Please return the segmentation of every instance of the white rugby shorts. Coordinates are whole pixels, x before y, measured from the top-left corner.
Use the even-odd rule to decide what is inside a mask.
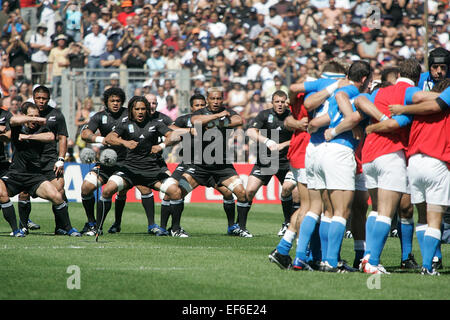
[[[407,176],[405,155],[403,149],[395,152],[380,156],[371,162],[362,165],[366,181],[366,185],[367,189],[372,189],[381,188],[381,189],[405,193],[407,192]]]
[[[450,172],[445,163],[438,159],[422,154],[416,154],[410,157],[407,171],[411,189],[411,202],[415,204],[416,203],[426,202],[427,204],[431,204],[445,206],[450,206]]]

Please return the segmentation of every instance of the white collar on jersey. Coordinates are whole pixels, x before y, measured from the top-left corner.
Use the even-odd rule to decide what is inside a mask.
[[[414,81],[410,79],[403,77],[401,77],[397,79],[396,84],[400,82],[405,82],[413,86],[415,85]]]

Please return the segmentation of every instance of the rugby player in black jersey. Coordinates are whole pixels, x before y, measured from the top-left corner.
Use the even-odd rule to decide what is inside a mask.
[[[290,169],[290,164],[287,155],[290,142],[293,132],[288,130],[284,125],[284,121],[291,113],[288,107],[287,101],[288,97],[284,91],[278,90],[272,94],[272,108],[261,111],[256,117],[252,119],[247,130],[247,134],[249,138],[256,142],[258,147],[257,160],[249,176],[246,188],[246,194],[250,205],[255,195],[262,185],[267,185],[274,174],[283,185],[285,178]],[[281,228],[287,228],[292,212],[292,201],[291,190],[282,190],[281,197],[282,206],[285,220]]]
[[[150,113],[150,105],[145,97],[135,96],[128,102],[128,119],[115,128],[105,139],[105,143],[115,146],[121,145],[127,148],[127,155],[121,170],[116,172],[110,177],[103,190],[102,196],[99,200],[99,204],[97,212],[97,227],[101,229],[103,221],[111,207],[111,198],[114,193],[135,186],[141,192],[143,199],[154,189],[166,193],[170,198],[172,209],[172,236],[183,236],[177,234],[181,228],[179,224],[183,207],[183,202],[180,188],[175,184],[166,183],[169,177],[166,165],[161,163],[160,158],[156,153],[161,150],[161,146],[157,149],[159,136],[167,137],[162,146],[169,145],[175,141],[179,136],[171,140],[172,136],[178,136],[162,122],[153,117]],[[146,213],[149,209],[145,202],[143,202]]]
[[[235,203],[232,192],[223,186],[217,186],[212,178],[209,185],[219,191],[223,196],[223,207],[227,217],[228,226],[227,233],[230,235],[239,235],[240,228],[235,222]],[[181,149],[182,162],[177,167],[170,177],[181,183],[180,187],[182,187],[183,197],[188,194],[191,188],[190,185],[186,185],[186,179],[181,179],[186,168],[187,164],[193,163],[194,157],[194,144],[193,137],[191,134],[189,144],[182,143],[182,147],[184,145],[190,149],[190,154],[187,154]],[[190,99],[190,109],[191,113],[206,107],[206,98],[200,94],[194,94]],[[162,200],[161,219],[161,227],[166,228],[170,214],[170,206],[167,198],[166,197]],[[193,114],[186,114],[178,117],[175,121],[175,126],[178,128],[194,128],[194,127],[190,119]],[[184,156],[188,157],[185,160]]]
[[[207,186],[211,186],[211,179],[213,179],[215,185],[224,186],[230,190],[237,198],[237,208],[239,225],[236,229],[240,237],[252,237],[252,235],[246,228],[247,213],[249,208],[244,186],[232,163],[228,163],[226,151],[227,137],[227,128],[233,128],[243,125],[243,120],[235,111],[226,109],[223,105],[223,89],[218,87],[213,87],[208,89],[207,96],[207,106],[193,113],[191,119],[194,127],[201,126],[203,129],[198,139],[194,139],[194,150],[199,147],[197,145],[201,146],[201,154],[195,152],[194,163],[187,164],[183,177],[187,182],[180,181],[180,185],[185,185],[185,190],[189,192],[199,185]],[[201,160],[196,157],[201,155]]]
[[[99,143],[105,146],[104,138],[117,126],[128,118],[128,113],[127,109],[123,107],[126,99],[124,91],[120,88],[109,88],[103,92],[103,100],[105,105],[104,110],[95,113],[90,119],[88,123],[81,131],[81,138],[88,143]],[[122,146],[110,146],[117,154],[117,161],[115,166],[107,166],[99,163],[85,176],[81,189],[81,194],[83,206],[88,220],[81,231],[83,235],[94,236],[96,232],[95,202],[94,193],[98,186],[106,183],[111,175],[118,170],[122,166],[126,156],[126,148]],[[126,194],[127,190],[123,190],[117,193],[115,201],[115,221],[108,231],[110,233],[121,232],[121,221],[122,215],[126,201]]]
[[[67,143],[68,133],[65,118],[60,109],[54,108],[49,105],[50,97],[50,91],[46,86],[40,85],[33,90],[33,101],[39,109],[39,116],[47,119],[46,125],[55,136],[54,141],[45,144],[41,159],[41,167],[42,173],[46,176],[47,180],[51,182],[61,194],[66,203],[67,201],[64,190],[64,162],[67,149]],[[18,203],[20,221],[28,221],[31,210],[30,194],[22,193],[19,196],[19,205]],[[61,235],[65,235],[63,227],[56,221],[56,233],[61,232]],[[55,206],[51,206],[56,218],[57,216]]]
[[[12,162],[7,173],[1,176],[0,187],[0,202],[4,215],[10,217],[15,216],[14,207],[9,198],[22,192],[25,192],[33,197],[39,197],[51,201],[54,209],[55,219],[56,225],[55,234],[59,235],[82,236],[79,232],[71,226],[68,211],[68,206],[61,193],[57,188],[50,180],[47,170],[48,163],[42,161],[49,149],[48,145],[54,143],[55,139],[55,135],[51,128],[47,124],[49,120],[40,116],[41,109],[34,104],[29,102],[25,102],[22,107],[22,115],[13,116],[10,120],[11,132],[11,140],[14,150]],[[26,228],[19,231],[13,230],[14,235],[20,233],[27,234]],[[10,223],[13,229],[12,219]]]

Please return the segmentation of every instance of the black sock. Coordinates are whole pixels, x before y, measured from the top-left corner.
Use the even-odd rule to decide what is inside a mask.
[[[238,201],[236,205],[237,205],[237,209],[238,217],[237,222],[239,225],[241,229],[246,229],[246,226],[248,213],[251,207],[251,202],[240,202]]]
[[[86,215],[88,220],[88,222],[94,222],[96,221],[95,216],[95,199],[93,195],[82,195],[82,203],[85,210]]]
[[[284,222],[287,223],[289,223],[292,212],[293,203],[292,196],[287,197],[289,198],[285,198],[281,197],[281,201],[284,218]]]
[[[161,205],[161,222],[160,227],[167,229],[167,226],[169,218],[171,215],[171,210],[170,201],[168,200],[162,200]]]
[[[234,224],[235,216],[235,203],[234,199],[229,200],[227,199],[223,199],[223,207],[227,217],[228,222],[228,226],[232,226]]]
[[[14,231],[18,230],[17,221],[14,206],[12,202],[10,201],[0,204],[3,212],[3,215],[5,219],[9,224],[12,230],[13,231]]]
[[[102,229],[107,215],[111,208],[112,204],[112,199],[110,198],[103,198],[103,196],[101,196],[98,202],[97,211],[97,225],[98,229]]]
[[[148,226],[155,224],[155,220],[154,218],[155,216],[154,199],[153,193],[150,193],[146,195],[141,195],[141,202],[146,214],[148,222]]]
[[[72,229],[68,212],[68,206],[66,202],[65,201],[58,205],[52,205],[52,209],[55,216],[55,222],[57,223],[56,228],[60,228],[65,230],[68,231]]]
[[[20,225],[22,227],[27,227],[29,218],[31,211],[31,202],[28,200],[19,200],[18,203],[18,209],[19,213]]]
[[[178,200],[170,200],[170,205],[171,209],[170,210],[172,214],[172,230],[175,231],[179,230],[181,227],[180,223],[183,210],[184,206],[184,202],[183,198]]]
[[[116,195],[115,204],[115,223],[118,225],[120,225],[122,220],[123,213],[126,202],[126,195],[122,196]]]

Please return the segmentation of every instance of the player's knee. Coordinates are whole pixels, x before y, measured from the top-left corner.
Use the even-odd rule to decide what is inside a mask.
[[[247,195],[244,189],[238,188],[237,187],[234,191],[234,193],[237,199],[237,201],[241,202],[245,202],[249,201],[247,197]]]
[[[26,201],[30,200],[30,197],[28,193],[20,193],[18,197],[19,201]]]
[[[246,190],[246,196],[248,200],[248,201],[252,201],[255,196],[256,192],[252,190],[248,190],[247,192]]]
[[[281,195],[282,198],[287,198],[291,197],[292,193],[291,190],[290,190],[287,188],[282,188]]]
[[[102,196],[105,198],[111,198],[113,195],[117,190],[117,186],[113,183],[107,183],[104,188],[102,192]]]
[[[402,207],[400,207],[400,217],[405,219],[409,219],[413,218],[414,209],[412,204],[410,204],[410,205]]]
[[[49,199],[52,203],[56,205],[57,204],[62,204],[60,203],[64,202],[63,198],[60,192],[55,188],[55,190],[50,191],[49,194]]]
[[[182,193],[180,188],[176,185],[171,185],[167,190],[167,192],[166,192],[169,196],[171,200],[178,200],[182,198]]]

